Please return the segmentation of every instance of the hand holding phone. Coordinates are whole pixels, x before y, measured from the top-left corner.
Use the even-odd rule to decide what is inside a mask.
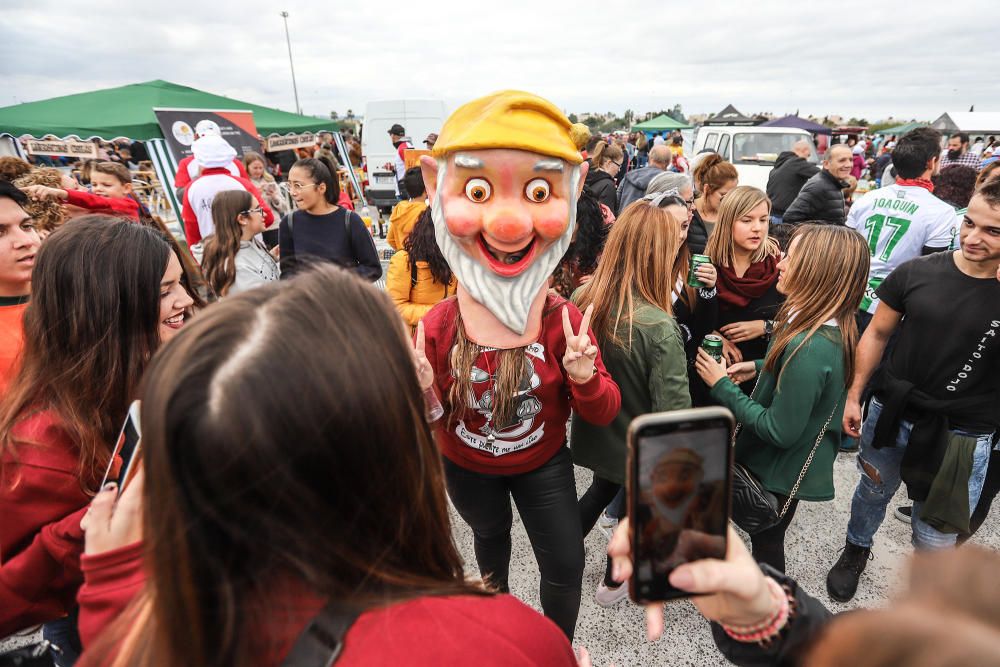
[[[117,485],[110,485],[116,488],[102,489],[92,501],[80,524],[85,536],[85,554],[92,555],[107,552],[142,540],[142,505],[143,475],[140,469],[135,475],[127,489],[121,492]]]
[[[693,595],[692,601],[706,619],[734,626],[752,625],[770,617],[775,612],[774,603],[764,575],[733,528],[729,527],[724,560],[704,559],[677,566],[669,575],[669,583],[677,589]],[[608,552],[613,562],[613,579],[623,582],[629,580],[633,573],[633,567],[629,520],[624,518],[619,524],[608,547]],[[657,602],[645,604],[648,640],[654,641],[661,636],[664,628],[663,604]]]
[[[630,595],[637,604],[690,596],[691,592],[670,584],[670,577],[675,568],[689,562],[709,558],[725,558],[731,487],[731,436],[734,426],[733,414],[723,408],[701,408],[640,416],[632,421],[628,432],[629,456],[628,496],[635,564],[630,582]]]

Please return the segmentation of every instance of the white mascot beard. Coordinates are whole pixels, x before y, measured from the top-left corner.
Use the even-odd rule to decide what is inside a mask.
[[[576,218],[577,189],[580,170],[578,166],[572,168],[570,176],[569,223],[564,234],[518,275],[510,278],[499,276],[471,256],[453,239],[446,224],[439,190],[432,202],[431,210],[437,244],[461,286],[477,302],[481,304],[497,317],[507,328],[522,335],[526,332],[530,308],[540,289],[548,280],[567,250],[572,240]],[[438,184],[445,181],[446,165],[445,161],[438,161]]]

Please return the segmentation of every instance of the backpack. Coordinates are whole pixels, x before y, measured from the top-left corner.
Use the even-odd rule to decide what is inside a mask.
[[[294,244],[294,234],[293,230],[294,214],[297,211],[291,211],[285,215],[284,221]],[[352,231],[350,223],[350,211],[344,208],[345,212],[345,230],[348,236],[348,241],[352,241]]]

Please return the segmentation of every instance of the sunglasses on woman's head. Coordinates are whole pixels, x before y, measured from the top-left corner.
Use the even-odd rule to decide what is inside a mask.
[[[649,202],[651,206],[659,208],[664,208],[671,205],[676,205],[684,207],[689,207],[689,203],[680,197],[676,189],[672,189],[662,193],[654,193],[645,195],[641,200]]]

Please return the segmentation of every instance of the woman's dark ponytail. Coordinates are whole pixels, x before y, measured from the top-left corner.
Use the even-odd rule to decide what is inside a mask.
[[[306,158],[298,160],[293,166],[307,170],[313,180],[317,183],[326,185],[324,197],[329,204],[336,205],[340,197],[340,188],[336,164],[326,156],[321,156],[313,158]]]

